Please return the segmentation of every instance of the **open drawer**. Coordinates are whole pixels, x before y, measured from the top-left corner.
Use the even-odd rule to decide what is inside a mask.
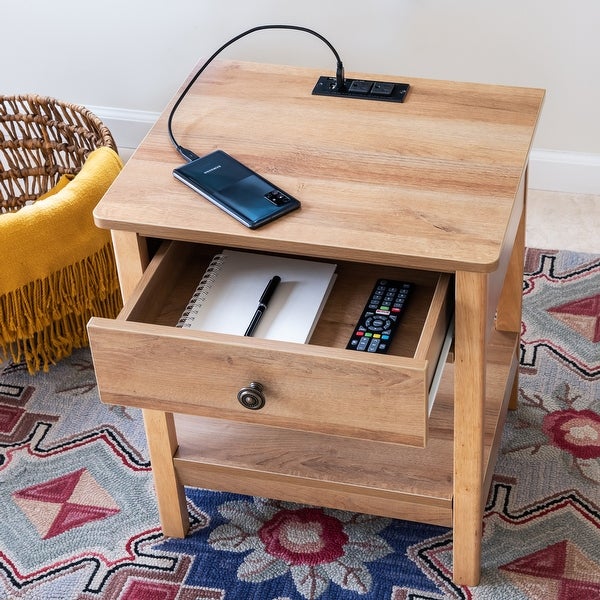
[[[422,446],[427,445],[428,398],[437,367],[444,367],[440,355],[445,344],[452,310],[449,275],[383,266],[338,263],[338,277],[309,344],[301,344],[206,332],[175,327],[210,259],[220,248],[181,242],[163,242],[117,320],[93,317],[88,324],[89,338],[102,402],[307,431]],[[377,277],[408,280],[416,284],[388,355],[379,355],[344,349]],[[238,400],[238,391],[259,382],[266,402],[260,410],[248,410]]]

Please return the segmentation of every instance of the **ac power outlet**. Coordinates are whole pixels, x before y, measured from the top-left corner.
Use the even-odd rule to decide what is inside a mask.
[[[380,101],[395,102],[403,103],[406,97],[409,89],[409,84],[403,83],[356,79],[349,78],[345,79],[345,89],[340,91],[337,87],[337,82],[335,77],[320,76],[312,92],[313,95],[336,97],[355,98]]]

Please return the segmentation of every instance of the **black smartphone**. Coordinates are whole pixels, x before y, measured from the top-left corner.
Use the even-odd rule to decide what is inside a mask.
[[[247,167],[225,152],[218,150],[175,169],[172,174],[178,179],[249,228],[253,229],[272,221],[300,207],[300,202]]]

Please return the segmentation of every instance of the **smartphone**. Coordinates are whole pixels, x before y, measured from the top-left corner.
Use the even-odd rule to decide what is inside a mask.
[[[272,221],[300,207],[300,202],[247,167],[222,150],[218,150],[177,168],[172,172],[175,177],[246,226],[254,229]]]

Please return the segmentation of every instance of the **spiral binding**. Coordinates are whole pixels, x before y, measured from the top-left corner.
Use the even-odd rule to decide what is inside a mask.
[[[216,254],[213,258],[203,275],[187,306],[183,312],[177,324],[177,327],[191,327],[192,324],[215,282],[218,274],[222,267],[226,256],[222,254]]]

